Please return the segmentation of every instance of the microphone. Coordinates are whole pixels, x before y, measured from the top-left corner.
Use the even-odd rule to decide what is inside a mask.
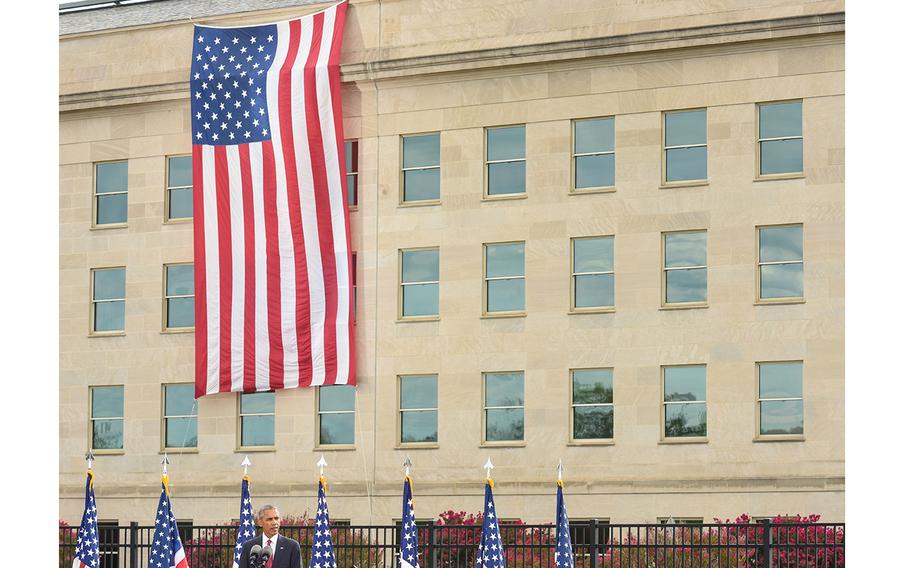
[[[260,561],[260,565],[263,566],[267,563],[269,558],[273,555],[273,550],[269,545],[263,547],[261,551]]]
[[[254,544],[250,550],[250,566],[256,566],[260,563],[258,561],[262,552],[262,547],[258,544]]]

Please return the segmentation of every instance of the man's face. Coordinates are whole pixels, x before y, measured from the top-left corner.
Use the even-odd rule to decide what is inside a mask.
[[[257,523],[262,527],[263,533],[268,538],[274,537],[277,533],[280,527],[280,520],[279,511],[276,509],[268,509],[263,512],[257,520]]]

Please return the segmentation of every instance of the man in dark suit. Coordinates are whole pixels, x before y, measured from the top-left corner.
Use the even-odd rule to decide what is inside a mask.
[[[259,508],[256,519],[256,524],[261,527],[262,531],[261,535],[244,543],[238,563],[239,568],[250,568],[250,551],[254,544],[263,547],[268,546],[273,550],[273,554],[266,565],[266,568],[302,568],[301,551],[299,543],[294,540],[278,534],[280,526],[280,515],[278,510],[275,506],[266,504]]]

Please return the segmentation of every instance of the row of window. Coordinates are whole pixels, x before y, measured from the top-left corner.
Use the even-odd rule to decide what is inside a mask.
[[[759,177],[799,174],[803,168],[802,100],[757,104],[757,168]],[[662,183],[668,185],[708,181],[707,108],[664,112],[662,123]],[[615,116],[572,121],[572,192],[605,190],[615,188],[616,151],[615,144]],[[526,193],[526,146],[525,125],[488,127],[485,132],[485,198],[519,196]],[[401,136],[400,203],[434,203],[440,201],[440,132]],[[128,175],[127,160],[95,163],[94,206],[93,226],[117,226],[127,223]],[[167,220],[183,220],[192,218],[192,165],[190,156],[168,157],[165,207]],[[349,206],[357,206],[359,169],[357,140],[345,141],[345,158]]]
[[[802,361],[757,362],[756,433],[759,438],[797,438],[803,435],[803,414]],[[707,440],[708,395],[706,365],[662,366],[662,440]],[[571,440],[575,442],[614,440],[614,401],[613,368],[571,370]],[[484,443],[514,443],[525,440],[525,384],[523,371],[483,373],[482,439]],[[406,445],[434,445],[438,443],[438,375],[429,374],[398,376],[398,443]],[[355,388],[347,385],[318,387],[317,392],[317,442],[319,446],[355,445]],[[195,448],[198,442],[197,411],[193,384],[162,384],[161,449]],[[91,426],[91,448],[99,450],[123,450],[124,386],[90,386]],[[239,394],[238,413],[238,448],[266,448],[275,446],[275,392]]]

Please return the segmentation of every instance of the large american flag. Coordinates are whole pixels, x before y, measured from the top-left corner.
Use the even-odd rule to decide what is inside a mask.
[[[315,520],[314,535],[309,568],[337,568],[334,553],[331,531],[331,524],[325,496],[325,479],[320,477],[317,502],[317,508]]]
[[[250,392],[328,384],[354,384],[351,253],[345,177],[339,65],[347,1],[306,17],[272,24],[242,27],[195,26],[190,81],[194,209],[196,396],[229,391]]]
[[[98,568],[100,560],[99,553],[99,536],[97,522],[97,509],[95,505],[94,490],[93,485],[94,475],[90,469],[87,473],[85,496],[84,512],[77,535],[77,543],[72,568]]]
[[[188,563],[185,557],[185,553],[180,539],[175,517],[172,512],[167,487],[166,476],[162,481],[162,488],[155,520],[155,530],[149,554],[148,568],[188,568]]]
[[[411,483],[411,479],[408,475],[404,480],[402,511],[402,516],[399,549],[399,568],[419,568],[418,553],[418,535],[416,521],[413,506],[413,500]]]
[[[555,564],[556,568],[574,568],[574,564],[568,518],[563,493],[563,483],[558,480],[557,486],[556,521],[556,549],[554,555]]]
[[[249,480],[248,476],[244,476],[242,481],[240,513],[237,537],[232,567],[238,568],[243,545],[247,541],[255,537],[256,532],[249,489]]]
[[[493,497],[493,482],[488,479],[486,483],[481,540],[477,553],[475,565],[479,568],[505,568],[504,552]]]

